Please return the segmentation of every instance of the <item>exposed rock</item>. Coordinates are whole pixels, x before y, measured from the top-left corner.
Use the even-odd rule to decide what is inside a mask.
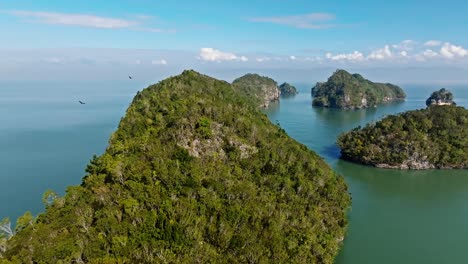
[[[419,170],[424,169],[468,169],[468,110],[462,107],[446,105],[405,112],[400,114],[388,116],[378,122],[369,124],[365,128],[358,127],[349,132],[342,134],[338,139],[338,144],[341,149],[341,158],[350,161],[382,168]]]
[[[313,105],[316,106],[346,109],[358,109],[362,108],[375,107],[379,104],[399,100],[403,100],[406,96],[404,92],[400,87],[391,84],[375,83],[363,78],[360,74],[351,74],[343,70],[338,70],[324,83],[317,83],[317,85],[310,90],[313,98]]]
[[[438,105],[456,105],[456,104],[453,100],[453,95],[450,91],[445,89],[446,88],[443,88],[438,91],[433,92],[430,97],[426,100],[426,104],[427,106]]]
[[[292,96],[297,94],[298,93],[296,87],[287,83],[283,83],[278,87],[280,91],[281,96]]]
[[[268,107],[269,103],[275,101],[279,101],[280,92],[278,88],[277,83],[272,79],[268,77],[261,76],[257,74],[247,74],[233,81],[233,87],[252,100],[261,107]]]

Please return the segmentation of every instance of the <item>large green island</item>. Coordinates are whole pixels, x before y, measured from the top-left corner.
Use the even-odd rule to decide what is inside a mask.
[[[357,109],[375,107],[379,104],[394,101],[404,100],[406,95],[400,87],[392,84],[375,83],[368,80],[357,74],[351,74],[344,70],[337,70],[325,83],[317,83],[316,86],[311,89],[313,100],[312,104],[315,106],[324,107],[346,109]]]
[[[385,168],[410,169],[468,169],[468,109],[451,105],[433,105],[425,109],[410,111],[401,114],[387,116],[383,120],[370,124],[363,128],[358,127],[351,131],[341,135],[338,139],[338,144],[341,149],[341,158],[362,164]]]
[[[105,153],[91,160],[81,185],[69,187],[62,198],[49,191],[44,196],[45,212],[35,217],[28,213],[18,219],[16,228],[8,230],[8,218],[0,223],[4,229],[0,229],[0,263],[332,263],[341,245],[347,224],[346,211],[350,204],[350,199],[344,179],[332,170],[321,157],[288,136],[279,126],[272,124],[254,103],[230,84],[192,71],[184,71],[181,75],[170,78],[148,87],[136,95],[121,121],[118,128],[112,135]]]

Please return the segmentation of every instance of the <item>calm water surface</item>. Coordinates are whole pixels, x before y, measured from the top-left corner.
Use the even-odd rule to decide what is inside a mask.
[[[350,225],[343,249],[337,259],[337,263],[468,263],[468,170],[430,171],[402,171],[378,169],[353,164],[339,160],[339,151],[334,143],[340,133],[379,119],[386,115],[424,107],[426,97],[440,86],[403,85],[409,96],[405,102],[385,105],[375,109],[352,111],[312,108],[309,85],[298,85],[301,93],[295,97],[282,99],[281,103],[273,105],[266,112],[273,122],[278,121],[288,134],[320,154],[332,166],[344,175],[352,193],[353,203],[349,215]],[[137,90],[141,90],[148,83],[132,81],[85,82],[0,82],[0,218],[8,216],[14,219],[29,209],[35,214],[42,211],[41,197],[45,190],[52,189],[63,195],[66,186],[79,184],[84,174],[84,169],[92,155],[102,153],[106,147],[108,138],[115,129]],[[468,107],[468,86],[445,86],[453,91],[457,104]],[[86,101],[86,105],[79,105],[78,100]]]

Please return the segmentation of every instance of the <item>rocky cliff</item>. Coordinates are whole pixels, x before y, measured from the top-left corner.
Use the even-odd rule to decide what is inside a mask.
[[[427,106],[438,105],[456,105],[456,104],[453,100],[453,94],[449,91],[444,88],[443,88],[438,91],[433,92],[430,97],[426,100],[426,104]]]
[[[375,83],[363,78],[360,74],[351,74],[343,70],[337,70],[326,82],[317,84],[311,91],[313,99],[313,105],[315,106],[346,109],[358,109],[362,108],[375,107],[379,104],[399,100],[403,100],[406,96],[403,90],[398,86],[391,84]]]
[[[288,83],[283,83],[278,87],[280,91],[280,95],[283,96],[292,96],[297,94],[298,93],[296,87]]]
[[[257,75],[259,74],[247,74],[233,81],[232,86],[247,97],[254,101],[258,105],[262,107],[268,107],[269,103],[275,101],[279,101],[280,92],[277,83],[272,79],[268,77]]]

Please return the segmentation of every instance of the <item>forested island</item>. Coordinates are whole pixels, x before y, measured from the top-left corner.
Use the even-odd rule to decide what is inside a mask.
[[[341,149],[341,158],[362,164],[385,168],[410,169],[464,169],[468,168],[468,110],[464,108],[450,105],[435,106],[420,110],[410,111],[397,115],[391,115],[378,122],[370,124],[363,128],[358,127],[351,131],[342,135],[338,139],[338,144]]]
[[[270,102],[277,101],[279,100],[280,92],[278,88],[277,82],[272,79],[268,77],[258,75],[249,73],[241,77],[234,80],[232,84],[235,89],[236,89],[259,106],[264,107],[268,107]]]
[[[346,211],[350,204],[350,197],[342,177],[333,171],[319,156],[288,136],[281,127],[272,124],[251,99],[230,84],[192,71],[185,71],[181,74],[148,87],[136,95],[110,140],[104,155],[92,157],[81,185],[69,187],[62,198],[50,190],[44,194],[45,212],[36,217],[28,213],[18,219],[16,227],[11,227],[7,218],[1,224],[0,263],[332,263],[338,251],[347,226]]]
[[[426,104],[427,106],[436,105],[456,105],[456,104],[453,100],[453,95],[450,91],[445,89],[446,88],[443,88],[438,91],[433,92],[430,97],[426,100]]]
[[[280,95],[283,96],[293,96],[297,94],[298,93],[296,87],[290,84],[285,82],[278,87],[280,91]]]
[[[311,89],[313,100],[312,104],[315,106],[345,109],[355,109],[375,107],[379,104],[393,101],[404,100],[407,96],[400,87],[392,84],[375,83],[368,80],[357,74],[351,74],[344,70],[337,70],[325,83],[317,83],[316,86]]]

